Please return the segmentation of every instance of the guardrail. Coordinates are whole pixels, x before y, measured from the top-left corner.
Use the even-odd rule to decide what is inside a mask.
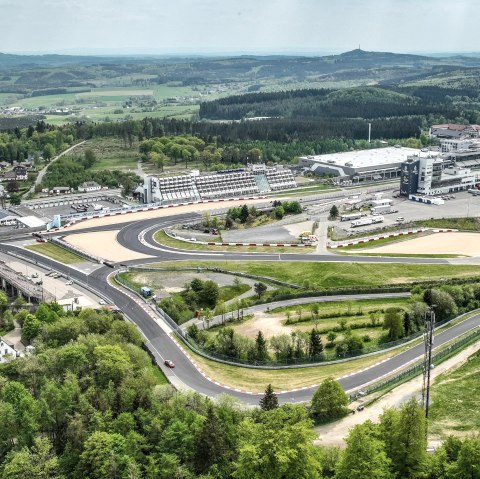
[[[53,243],[63,249],[73,253],[80,256],[88,261],[93,261],[103,265],[103,259],[95,256],[79,248],[68,243],[61,238],[53,237],[49,239],[49,242]]]
[[[399,383],[406,381],[423,372],[424,364],[422,363],[418,363],[394,376],[382,381],[373,384],[354,393],[350,394],[349,399],[350,402],[357,400],[359,398],[384,389],[388,389]],[[477,328],[475,331],[448,346],[432,356],[432,362],[433,364],[441,362],[447,359],[463,347],[475,342],[480,338],[480,328]]]
[[[406,338],[392,342],[380,344],[374,347],[342,353],[341,357],[332,352],[330,355],[324,354],[322,358],[317,358],[313,360],[310,358],[287,358],[283,360],[265,361],[250,360],[230,357],[204,348],[193,340],[163,309],[156,305],[156,310],[173,330],[179,338],[183,342],[196,353],[207,359],[217,361],[226,364],[246,367],[254,369],[286,369],[298,367],[311,367],[315,366],[339,363],[362,357],[370,356],[382,352],[386,352],[408,344],[418,340],[424,332],[420,331]],[[145,300],[140,293],[140,288],[122,277],[117,273],[114,277],[117,282],[123,285],[136,294]],[[456,318],[446,320],[437,324],[438,328],[444,326],[450,322],[472,313],[471,311]]]

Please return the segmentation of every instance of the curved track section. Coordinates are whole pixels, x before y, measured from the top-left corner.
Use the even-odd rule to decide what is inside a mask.
[[[111,285],[108,281],[108,276],[113,272],[111,268],[103,267],[88,275],[63,264],[9,244],[0,244],[0,250],[19,254],[50,268],[69,275],[76,281],[94,290],[120,308],[132,322],[136,324],[146,339],[147,343],[167,377],[177,384],[183,384],[202,394],[213,397],[226,393],[231,395],[248,404],[258,404],[258,395],[220,385],[203,375],[158,322],[152,313],[141,300],[129,292]],[[132,250],[154,256],[146,260],[133,260],[124,262],[131,265],[187,259],[210,260],[219,259],[223,260],[320,261],[385,263],[449,263],[443,259],[404,258],[324,255],[307,254],[269,254],[259,253],[195,252],[160,246],[152,239],[156,230],[183,222],[198,219],[200,215],[192,213],[162,218],[158,218],[123,224],[117,238],[120,244]],[[366,369],[338,379],[345,390],[357,389],[386,375],[423,355],[423,344],[412,348]],[[437,347],[480,325],[480,313],[447,329],[435,337]],[[309,401],[317,385],[296,390],[281,392],[279,398],[281,402],[298,402]],[[82,232],[118,229],[119,225],[110,225],[106,227],[86,228],[77,232]],[[162,361],[166,358],[173,360],[177,366],[172,370],[164,367]],[[144,242],[139,241],[139,236],[143,234]]]

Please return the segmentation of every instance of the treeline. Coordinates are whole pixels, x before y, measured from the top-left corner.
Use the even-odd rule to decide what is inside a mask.
[[[79,138],[89,138],[101,136],[114,136],[122,138],[127,146],[136,138],[142,139],[170,135],[192,135],[209,142],[215,139],[222,144],[246,141],[270,141],[286,143],[301,140],[316,140],[328,138],[348,138],[354,140],[366,139],[368,135],[368,121],[363,119],[333,118],[286,119],[282,118],[257,121],[223,122],[212,122],[170,119],[146,118],[140,121],[129,121],[118,123],[79,123],[74,125]],[[372,120],[372,139],[382,139],[418,137],[425,122],[425,116],[409,116],[407,117],[379,119]]]
[[[434,95],[419,97],[405,93],[400,93],[383,88],[373,87],[358,87],[350,89],[334,90],[315,89],[272,93],[254,93],[229,97],[202,103],[200,107],[200,118],[223,120],[239,120],[243,118],[268,116],[295,119],[316,118],[334,119],[343,118],[361,118],[373,120],[381,118],[435,115],[442,115],[449,118],[455,118],[463,115],[463,110],[455,105],[444,96]]]
[[[290,479],[352,478],[405,479],[452,479],[477,477],[480,442],[478,437],[462,439],[450,437],[431,455],[426,452],[426,427],[424,411],[414,399],[395,409],[384,410],[377,425],[369,421],[352,428],[348,434],[345,449],[313,445],[317,435],[312,429],[313,425],[341,417],[348,413],[348,400],[339,383],[331,378],[324,380],[315,392],[310,404],[281,405],[270,384],[259,400],[260,407],[247,409],[228,396],[219,397],[215,402],[198,394],[176,392],[165,380],[142,347],[141,336],[133,325],[123,321],[117,313],[87,309],[80,312],[65,312],[56,303],[40,306],[34,315],[22,310],[16,315],[25,327],[28,323],[35,350],[30,355],[0,365],[0,479],[249,479],[253,478]]]
[[[30,125],[26,128],[17,127],[7,132],[0,133],[0,161],[5,161],[11,163],[15,161],[21,162],[27,158],[29,154],[35,155],[37,157],[42,156],[47,160],[51,159],[56,154],[64,150],[73,144],[78,135],[73,128],[66,127],[58,128],[47,124],[42,120],[37,122],[35,126]]]

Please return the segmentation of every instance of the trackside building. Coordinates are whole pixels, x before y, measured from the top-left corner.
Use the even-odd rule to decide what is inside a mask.
[[[346,181],[350,181],[354,184],[366,181],[386,180],[401,177],[402,165],[410,157],[414,155],[424,156],[437,154],[428,151],[398,146],[330,154],[305,156],[299,158],[299,165],[304,172],[308,172],[318,175],[328,175],[334,177],[334,183],[340,183]]]
[[[144,179],[144,185],[137,190],[145,203],[151,203],[172,204],[180,202],[189,202],[227,198],[237,198],[261,195],[274,191],[290,189],[297,186],[291,170],[289,168],[279,167],[272,168],[256,164],[240,169],[220,171],[214,174],[204,175],[199,175],[198,171],[191,174],[172,177],[165,177],[149,176]]]

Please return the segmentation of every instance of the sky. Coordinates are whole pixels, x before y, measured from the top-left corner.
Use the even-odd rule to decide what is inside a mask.
[[[388,51],[401,53],[471,52],[480,50],[480,30],[478,26],[478,0],[174,0],[0,0],[0,52],[7,53],[126,54],[206,54],[295,53],[316,54],[339,53],[360,47],[369,51]]]

